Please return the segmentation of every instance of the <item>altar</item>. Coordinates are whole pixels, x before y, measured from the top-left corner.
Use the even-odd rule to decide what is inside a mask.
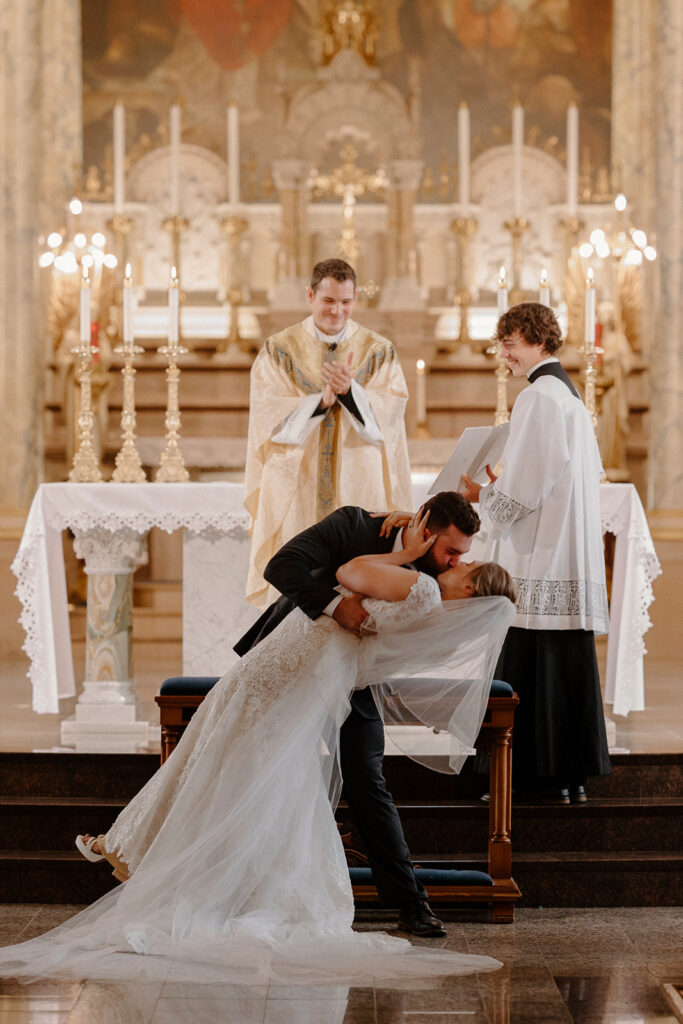
[[[136,750],[149,742],[151,724],[139,718],[132,663],[132,574],[146,560],[146,534],[153,526],[169,532],[183,528],[183,673],[190,675],[223,674],[236,657],[231,647],[259,613],[244,599],[249,543],[247,515],[243,508],[243,484],[217,482],[180,484],[43,484],[35,494],[14,566],[24,626],[34,712],[58,713],[60,699],[76,695],[61,534],[66,528],[73,532],[75,553],[84,560],[88,583],[86,671],[74,718],[62,722],[62,742],[79,750]],[[636,488],[629,484],[606,484],[601,487],[602,528],[616,536],[604,701],[620,716],[645,708],[644,636],[650,624],[648,609],[652,599],[652,581],[661,570]],[[427,474],[413,475],[415,506],[423,500],[433,478]]]

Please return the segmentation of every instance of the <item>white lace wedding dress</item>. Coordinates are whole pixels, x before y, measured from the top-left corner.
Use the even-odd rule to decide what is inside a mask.
[[[480,665],[473,674],[471,655],[465,675],[483,677],[486,693],[495,656],[513,613],[511,604],[501,597],[451,603],[447,621],[436,581],[421,574],[405,602],[365,601],[377,634],[360,641],[325,615],[314,621],[297,609],[216,684],[191,721],[174,753],[118,817],[106,836],[107,850],[116,850],[131,870],[130,880],[46,936],[0,951],[0,974],[32,978],[45,976],[115,978],[172,976],[197,981],[263,983],[264,979],[310,984],[352,982],[496,969],[498,960],[437,949],[414,948],[408,941],[382,933],[352,931],[354,908],[348,871],[332,805],[338,793],[337,740],[353,687],[403,673],[438,661],[434,638],[443,635],[446,622],[460,621],[463,637],[474,632]],[[444,651],[453,647],[452,637],[444,647],[438,689],[452,668]],[[471,742],[473,737],[460,735],[456,744]]]

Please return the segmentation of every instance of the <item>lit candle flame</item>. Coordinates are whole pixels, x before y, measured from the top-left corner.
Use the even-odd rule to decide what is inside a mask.
[[[540,283],[541,287],[546,287],[548,284],[548,273],[546,268],[542,268],[540,276]]]
[[[500,268],[498,281],[499,287],[505,287],[506,283],[506,268],[502,265]]]
[[[128,262],[125,267],[125,273],[124,275],[127,280],[131,280],[132,277],[131,264]]]
[[[586,287],[591,288],[594,286],[594,273],[593,268],[589,267],[587,271],[586,283]]]

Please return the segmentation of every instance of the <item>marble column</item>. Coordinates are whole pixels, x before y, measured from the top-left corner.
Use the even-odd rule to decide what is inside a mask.
[[[655,117],[656,173],[656,228],[658,291],[658,310],[656,322],[656,338],[650,356],[650,374],[651,382],[648,505],[657,509],[683,510],[683,361],[683,6],[679,0],[657,0],[656,95]]]
[[[653,129],[653,112],[655,104],[657,4],[649,0],[619,0],[613,8],[611,147],[612,182],[614,191],[622,189],[629,201],[628,218],[637,227],[651,236],[656,227],[655,136]],[[643,267],[644,281],[641,349],[647,354],[651,349],[654,339],[654,268],[647,264]]]
[[[48,5],[39,0],[0,0],[0,110],[0,239],[0,444],[4,455],[0,463],[0,495],[3,504],[27,508],[42,475],[42,399],[44,322],[40,307],[36,243],[40,233],[63,224],[65,204],[73,190],[74,175],[80,172],[81,114],[80,0],[52,0]]]
[[[387,274],[380,296],[380,308],[384,310],[419,310],[425,307],[417,277],[416,248],[414,221],[414,207],[423,166],[422,160],[402,159],[393,161],[386,167],[390,183],[387,195]]]
[[[122,529],[113,534],[103,529],[95,529],[75,534],[74,549],[77,556],[85,560],[85,572],[88,578],[86,656],[85,679],[73,718],[61,723],[61,741],[66,746],[74,746],[77,752],[134,752],[147,745],[150,739],[148,722],[138,718],[138,700],[132,674],[132,579],[135,568],[147,560],[146,537],[128,529]]]
[[[311,263],[311,247],[308,214],[310,165],[307,161],[295,159],[278,159],[273,162],[273,177],[278,190],[281,207],[280,259],[278,269],[278,280],[270,295],[271,304],[283,309],[298,309],[305,305],[305,289],[310,279]]]

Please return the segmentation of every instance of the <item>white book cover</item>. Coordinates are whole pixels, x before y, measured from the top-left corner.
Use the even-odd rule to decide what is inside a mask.
[[[433,494],[446,490],[463,492],[465,486],[462,475],[467,475],[476,483],[484,485],[490,482],[486,472],[486,464],[490,465],[493,470],[500,459],[509,433],[509,422],[498,426],[469,427],[464,430],[451,456],[439,475],[431,486],[429,493]]]

